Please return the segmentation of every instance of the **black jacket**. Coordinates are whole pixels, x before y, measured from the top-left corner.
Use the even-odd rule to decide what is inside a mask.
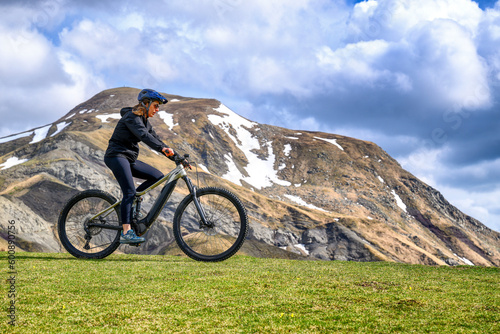
[[[136,115],[132,112],[132,108],[123,108],[120,112],[122,117],[117,124],[115,129],[109,141],[109,144],[105,154],[106,157],[112,157],[121,156],[127,158],[130,162],[134,162],[137,160],[139,152],[139,147],[138,143],[142,141],[155,151],[162,152],[163,148],[168,147],[161,140],[155,132],[149,122],[145,117]]]

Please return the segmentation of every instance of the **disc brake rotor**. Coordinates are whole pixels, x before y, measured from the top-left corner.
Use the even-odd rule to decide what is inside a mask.
[[[200,223],[200,227],[205,235],[209,236],[213,236],[217,234],[217,232],[215,228],[215,225],[211,222],[209,220],[207,225],[206,225],[201,222]]]

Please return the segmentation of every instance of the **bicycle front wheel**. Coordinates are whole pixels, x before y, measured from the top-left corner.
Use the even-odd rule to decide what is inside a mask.
[[[58,232],[61,243],[68,252],[78,258],[86,258],[101,259],[111,254],[119,247],[120,229],[120,224],[119,205],[114,208],[110,211],[92,220],[90,218],[113,205],[116,201],[112,196],[105,192],[98,190],[88,190],[80,193],[71,198],[61,212],[58,223]],[[110,229],[106,228],[91,226],[92,223],[104,225],[109,225]]]
[[[201,218],[191,195],[187,196],[179,205],[174,216],[173,232],[178,245],[184,253],[194,260],[212,262],[225,260],[232,256],[239,250],[243,243],[247,233],[248,225],[246,211],[237,196],[230,192],[224,189],[208,187],[197,190],[197,197],[206,218],[208,224],[206,225],[201,222]]]

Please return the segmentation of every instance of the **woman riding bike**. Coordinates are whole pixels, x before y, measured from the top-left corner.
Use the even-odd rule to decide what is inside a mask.
[[[167,103],[167,99],[156,91],[149,89],[143,89],[138,96],[138,105],[121,109],[122,118],[118,122],[109,142],[104,159],[105,164],[111,169],[121,188],[123,195],[121,207],[121,218],[123,230],[119,240],[121,244],[137,244],[145,241],[144,237],[138,237],[131,227],[132,215],[132,205],[136,193],[145,190],[163,177],[163,173],[138,159],[139,151],[139,142],[144,142],[152,149],[162,153],[173,161],[176,155],[175,151],[162,142],[153,129],[148,119],[154,116],[159,109],[159,105]],[[146,180],[136,190],[133,177]]]

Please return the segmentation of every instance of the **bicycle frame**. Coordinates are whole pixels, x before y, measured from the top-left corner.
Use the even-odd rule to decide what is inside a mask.
[[[181,163],[178,166],[154,184],[145,190],[136,194],[136,196],[142,196],[166,182],[166,183],[161,192],[146,217],[137,222],[137,224],[144,224],[148,228],[152,225],[157,218],[167,202],[176,186],[178,180],[182,178],[185,182],[189,190],[201,219],[201,220],[204,225],[208,225],[202,208],[196,196],[196,188],[188,177],[185,169]],[[122,201],[120,200],[95,215],[88,220],[92,222],[97,219],[102,222],[104,218],[114,210]],[[87,228],[94,227],[116,230],[122,230],[122,226],[112,226],[107,224],[89,223]]]

